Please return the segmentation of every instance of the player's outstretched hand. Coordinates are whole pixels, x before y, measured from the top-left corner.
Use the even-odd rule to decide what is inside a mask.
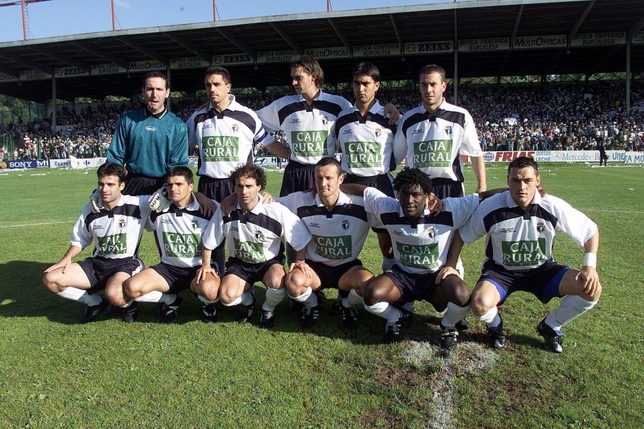
[[[167,188],[167,184],[165,184],[151,196],[149,200],[149,205],[150,209],[158,213],[164,213],[168,211],[170,207],[171,203],[170,199],[168,197]]]
[[[200,214],[210,219],[214,213],[217,209],[217,205],[214,201],[203,194],[199,192],[193,192],[196,199],[200,206],[199,209]]]
[[[95,189],[92,194],[90,198],[90,205],[91,211],[95,214],[99,213],[100,211],[103,207],[104,206],[101,194],[98,190],[99,189]]]

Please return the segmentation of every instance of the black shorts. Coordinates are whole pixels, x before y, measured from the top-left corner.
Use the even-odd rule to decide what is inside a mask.
[[[548,261],[541,266],[532,270],[518,271],[509,271],[490,260],[484,263],[481,276],[478,281],[487,281],[493,284],[499,292],[501,298],[499,305],[503,303],[511,293],[518,291],[523,291],[531,293],[544,303],[548,302],[554,297],[559,297],[563,296],[559,292],[559,285],[564,275],[570,268],[569,266],[560,265],[551,260]]]
[[[463,182],[454,181],[450,179],[441,178],[432,179],[432,191],[438,198],[443,199],[449,197],[464,197],[464,189]]]
[[[315,189],[315,184],[314,175],[315,165],[302,164],[293,160],[289,160],[284,172],[280,196],[286,196],[293,192],[310,190]]]
[[[282,254],[261,264],[254,264],[242,261],[241,259],[231,257],[226,263],[226,272],[224,277],[230,274],[237,276],[252,286],[255,282],[263,282],[263,279],[268,270],[275,264],[284,265],[284,255]]]
[[[166,183],[166,177],[152,178],[128,173],[126,180],[126,184],[122,194],[135,196],[142,195],[149,195],[153,194],[158,190]]]
[[[393,187],[393,180],[390,174],[389,173],[383,174],[372,176],[361,177],[354,174],[348,174],[346,175],[343,183],[354,183],[359,184],[370,187],[373,187],[390,197],[395,198],[395,195]]]
[[[231,179],[228,178],[224,179],[216,179],[206,176],[199,176],[198,187],[198,191],[208,197],[218,202],[220,202],[226,197],[234,192],[234,188]]]
[[[394,265],[390,270],[386,271],[383,275],[389,277],[401,294],[401,299],[395,304],[402,304],[413,301],[424,300],[433,304],[431,299],[437,287],[435,283],[438,272],[426,274],[414,274],[408,273],[400,269],[398,265]]]
[[[356,266],[362,266],[361,260],[357,259],[335,267],[326,265],[324,263],[312,261],[307,259],[306,263],[313,269],[320,279],[322,288],[337,288],[341,277],[353,267]]]
[[[87,276],[92,287],[88,291],[90,294],[105,288],[109,279],[117,273],[123,272],[132,276],[141,271],[144,267],[143,262],[137,258],[128,258],[118,259],[99,257],[91,257],[77,263]]]
[[[195,277],[196,273],[200,266],[192,267],[178,267],[167,264],[161,263],[150,267],[165,279],[169,286],[169,293],[176,294],[189,288],[192,281]]]

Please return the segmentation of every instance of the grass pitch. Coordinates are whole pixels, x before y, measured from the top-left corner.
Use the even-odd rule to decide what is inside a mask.
[[[565,327],[564,354],[546,352],[534,326],[559,303],[557,299],[545,306],[528,294],[514,294],[501,309],[510,344],[504,351],[492,351],[483,344],[485,329],[478,321],[462,336],[456,354],[447,359],[438,352],[438,315],[427,303],[417,303],[413,325],[404,331],[402,344],[380,345],[384,322],[360,309],[360,327],[354,331],[343,330],[340,319],[324,313],[312,330],[302,330],[284,301],[277,310],[277,325],[270,331],[259,329],[257,311],[248,325],[237,325],[231,312],[222,311],[219,323],[207,325],[200,322],[201,304],[188,293],[176,324],[163,326],[155,321],[154,306],[142,304],[140,321],[129,325],[106,319],[87,325],[78,325],[84,306],[52,295],[41,286],[41,271],[58,260],[67,248],[71,228],[96,183],[95,171],[37,170],[0,172],[2,191],[0,273],[0,427],[221,427],[367,427],[452,428],[497,427],[634,428],[643,426],[644,393],[642,269],[641,242],[644,235],[644,169],[640,167],[541,164],[542,185],[552,194],[562,197],[595,220],[600,227],[599,273],[605,292],[595,309]],[[463,248],[467,284],[474,285],[483,256],[483,240]],[[584,251],[562,235],[554,249],[557,262],[580,266]],[[360,258],[370,270],[379,273],[378,241],[371,235]],[[505,186],[506,165],[487,165],[489,188]],[[148,266],[159,261],[150,233],[145,233],[140,254]],[[269,191],[277,195],[282,176],[276,172],[269,173]],[[259,303],[263,300],[263,287],[255,286]],[[475,183],[470,171],[465,184]],[[91,255],[88,248],[80,257]]]

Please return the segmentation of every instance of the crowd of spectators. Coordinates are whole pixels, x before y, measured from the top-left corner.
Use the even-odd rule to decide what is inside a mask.
[[[488,85],[461,85],[458,90],[458,104],[470,111],[475,121],[483,150],[592,150],[603,144],[607,150],[644,151],[644,88],[638,85],[631,87],[631,113],[627,116],[623,98],[624,83],[595,82],[590,84]],[[51,117],[46,117],[27,123],[9,124],[0,134],[10,135],[15,144],[11,151],[2,146],[5,159],[83,158],[104,156],[119,118],[123,113],[136,107],[135,103],[89,105],[77,112],[63,106],[57,113],[57,131],[51,127]],[[397,106],[402,113],[420,104],[420,97],[416,87],[403,88],[382,88],[378,96],[381,102],[390,102]],[[172,99],[172,111],[185,120],[204,101],[194,98]],[[253,109],[260,109],[282,93],[273,96],[249,95],[237,96],[239,102]],[[350,88],[341,94],[351,101]],[[446,96],[450,97],[450,87]]]

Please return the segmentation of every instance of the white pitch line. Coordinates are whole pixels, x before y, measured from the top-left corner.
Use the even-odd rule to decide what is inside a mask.
[[[36,223],[22,224],[4,225],[0,225],[0,229],[5,228],[18,228],[27,227],[40,226],[44,226],[60,224],[75,223],[72,221],[61,221],[59,222],[52,222]]]

